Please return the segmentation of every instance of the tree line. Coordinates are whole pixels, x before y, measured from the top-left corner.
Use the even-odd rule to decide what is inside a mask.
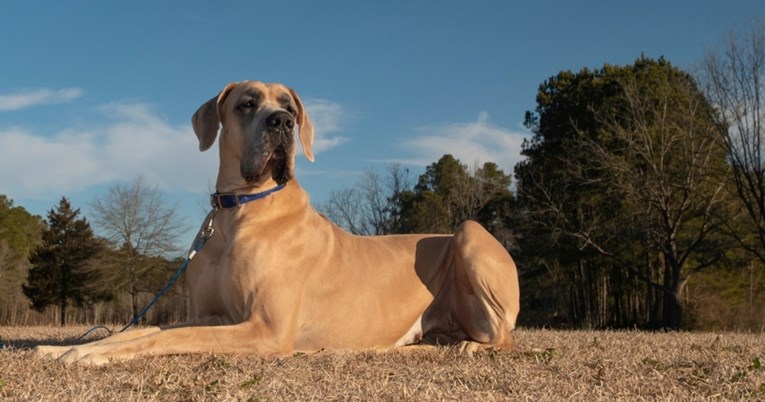
[[[523,123],[533,135],[522,145],[523,160],[507,173],[491,160],[470,166],[450,155],[444,155],[415,177],[403,166],[392,165],[385,171],[367,170],[353,187],[334,190],[319,210],[348,231],[361,235],[408,233],[450,233],[466,219],[481,222],[512,254],[518,265],[521,282],[521,325],[579,328],[760,329],[765,325],[765,169],[763,143],[765,71],[765,25],[757,24],[744,35],[732,33],[720,47],[709,52],[694,75],[678,68],[665,59],[640,56],[633,64],[561,72],[539,85],[535,109],[527,112]],[[89,222],[64,197],[44,220],[29,214],[6,197],[0,195],[0,324],[59,322],[127,322],[182,262],[170,257],[181,228],[173,208],[165,205],[160,194],[139,179],[129,184],[118,183],[91,205],[95,223],[103,237],[95,236]],[[185,319],[186,292],[180,283],[148,317],[153,324]]]
[[[471,168],[447,154],[430,166],[411,184],[406,170],[392,165],[387,175],[369,170],[354,187],[335,191],[323,209],[326,215],[354,233],[375,234],[426,232],[450,233],[465,219],[475,219],[488,228],[515,256],[521,277],[522,309],[520,320],[522,324],[598,328],[762,328],[765,323],[765,153],[762,147],[765,85],[765,27],[757,25],[744,38],[731,34],[723,48],[710,52],[695,76],[672,65],[667,59],[640,57],[632,64],[561,72],[539,85],[536,108],[526,113],[524,124],[533,134],[522,146],[523,160],[514,167],[515,183],[491,161]]]
[[[182,263],[181,259],[171,257],[179,253],[174,242],[183,230],[174,207],[166,204],[157,189],[148,187],[140,176],[130,183],[116,182],[106,194],[91,204],[95,223],[104,236],[96,236],[90,222],[64,197],[48,212],[46,220],[30,214],[5,196],[0,195],[0,291],[0,324],[7,325],[90,323],[117,323],[129,321]],[[185,320],[186,294],[182,284],[173,289],[146,318],[153,323]]]

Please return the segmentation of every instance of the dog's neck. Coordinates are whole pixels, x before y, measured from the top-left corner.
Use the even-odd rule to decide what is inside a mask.
[[[252,197],[256,203],[262,198],[271,198],[281,193],[286,193],[293,194],[289,197],[294,197],[298,192],[307,199],[308,195],[298,182],[294,178],[281,185],[275,181],[270,179],[259,185],[235,186],[237,185],[216,185],[216,192],[210,196],[214,197],[222,194],[233,195],[247,198]]]
[[[274,193],[282,190],[285,186],[284,184],[280,184],[264,191],[243,194],[241,193],[221,193],[217,192],[211,195],[211,206],[216,209],[227,209],[239,207],[247,203],[259,200],[269,196]]]
[[[317,212],[311,207],[309,196],[294,178],[284,184],[284,188],[260,199],[232,208],[219,209],[215,222],[216,230],[220,228],[222,230],[221,234],[225,240],[228,235],[244,230],[262,230],[267,227],[277,226],[290,219],[294,219],[298,216]],[[267,188],[256,188],[252,190],[263,192]],[[277,185],[274,181],[273,185]]]
[[[273,188],[280,185],[268,175],[263,175],[263,179],[256,182],[246,182],[239,174],[227,175],[224,173],[228,170],[221,169],[219,173],[217,182],[215,188],[216,192],[222,194],[252,194],[262,192]]]
[[[268,179],[262,183],[256,184],[216,184],[216,194],[255,194],[270,190],[280,186],[276,181]]]

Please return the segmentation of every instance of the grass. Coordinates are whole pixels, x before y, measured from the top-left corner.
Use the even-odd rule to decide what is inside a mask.
[[[142,358],[126,362],[116,362],[104,367],[66,366],[56,361],[42,361],[31,358],[28,348],[38,343],[59,344],[71,343],[87,328],[21,327],[0,327],[0,340],[6,347],[0,351],[0,400],[241,400],[246,401],[291,400],[562,400],[690,400],[707,399],[730,400],[765,400],[765,335],[732,333],[652,333],[636,331],[558,331],[523,329],[516,331],[517,350],[509,352],[487,352],[469,356],[461,354],[451,347],[413,347],[395,351],[300,354],[285,358],[263,358],[254,356],[192,355]]]

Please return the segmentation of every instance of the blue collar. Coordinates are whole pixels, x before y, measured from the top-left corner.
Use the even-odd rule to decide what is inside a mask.
[[[286,186],[282,184],[268,190],[259,193],[249,194],[230,194],[232,193],[221,194],[217,192],[210,196],[210,201],[213,208],[217,208],[228,209],[237,207],[249,202],[263,198],[275,192],[282,190]]]

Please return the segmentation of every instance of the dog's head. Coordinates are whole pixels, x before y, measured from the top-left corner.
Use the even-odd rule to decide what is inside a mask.
[[[280,84],[251,81],[229,83],[220,93],[201,106],[192,117],[192,124],[199,141],[200,151],[208,150],[214,142],[221,126],[220,151],[221,163],[217,186],[227,188],[258,187],[270,180],[282,185],[294,177],[296,147],[294,131],[299,127],[299,136],[305,156],[312,162],[313,126],[297,94],[291,89]]]

